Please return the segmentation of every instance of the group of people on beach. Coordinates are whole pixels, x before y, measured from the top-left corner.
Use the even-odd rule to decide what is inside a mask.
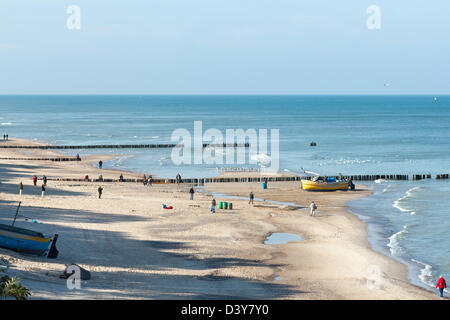
[[[144,187],[146,186],[151,187],[152,185],[153,180],[152,175],[148,175],[148,178],[144,173],[143,178],[143,183]]]
[[[43,198],[45,194],[47,183],[47,178],[44,174],[42,177],[43,184],[42,182],[41,189],[41,198]],[[19,184],[19,195],[21,196],[23,192],[24,188],[24,187],[22,180]],[[35,174],[32,178],[33,184],[35,186],[37,186],[38,178]]]
[[[6,140],[4,141],[9,140],[9,138],[8,134],[4,134],[3,136],[3,140]]]

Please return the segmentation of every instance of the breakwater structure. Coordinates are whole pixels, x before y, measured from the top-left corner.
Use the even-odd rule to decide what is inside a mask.
[[[125,144],[121,145],[64,145],[60,146],[56,145],[33,145],[29,146],[23,145],[0,145],[0,149],[40,149],[44,150],[53,149],[59,150],[68,149],[75,149],[79,150],[86,149],[147,149],[170,148],[182,148],[185,146],[182,144]],[[202,148],[213,147],[222,147],[226,148],[231,147],[243,147],[247,148],[250,147],[250,143],[238,143],[210,144],[204,143]]]
[[[181,184],[186,184],[203,185],[209,183],[240,183],[263,182],[265,181],[270,182],[285,182],[307,180],[311,180],[312,176],[264,176],[262,175],[258,177],[221,177],[199,178],[189,178],[181,180]],[[400,181],[432,179],[432,174],[416,174],[411,176],[411,180],[409,175],[398,174],[396,175],[359,175],[343,176],[342,179],[350,179],[354,181],[373,181],[381,179],[385,180]],[[48,178],[48,180],[61,181],[96,182],[112,182],[135,183],[142,183],[145,181],[141,178],[105,179],[94,179],[90,178],[88,179],[79,178],[81,179],[63,178]],[[152,184],[176,184],[177,180],[176,179],[152,178]],[[449,179],[449,174],[441,174],[436,175],[436,179]]]
[[[0,160],[10,160],[29,161],[53,161],[57,162],[74,161],[78,161],[82,160],[80,158],[72,157],[55,157],[51,158],[0,158]]]

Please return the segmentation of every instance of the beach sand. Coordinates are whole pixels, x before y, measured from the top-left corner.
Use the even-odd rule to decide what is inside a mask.
[[[8,266],[8,274],[19,276],[31,292],[33,299],[436,299],[438,295],[408,283],[406,266],[372,250],[367,239],[366,225],[354,215],[347,212],[345,204],[349,200],[370,194],[363,186],[357,185],[358,191],[349,192],[313,193],[302,191],[298,182],[271,182],[268,190],[262,190],[260,183],[213,183],[205,186],[206,191],[246,197],[252,190],[257,198],[295,203],[307,207],[312,199],[318,206],[317,217],[311,217],[308,210],[287,205],[260,202],[250,205],[246,199],[215,199],[233,202],[233,210],[216,210],[216,214],[211,214],[209,208],[212,196],[197,191],[193,201],[189,200],[189,185],[154,185],[149,188],[139,183],[102,183],[52,181],[56,178],[82,178],[87,174],[91,177],[118,178],[120,171],[94,168],[100,158],[105,162],[116,155],[82,157],[81,162],[68,162],[0,160],[0,222],[8,224],[12,222],[18,202],[22,201],[19,214],[43,223],[28,223],[20,216],[15,225],[49,234],[59,234],[57,245],[60,254],[57,259],[30,256],[0,248],[0,264]],[[69,290],[65,279],[59,278],[67,264],[76,263],[91,272],[91,280],[81,281],[81,289]],[[58,152],[50,150],[36,150],[0,149],[0,158],[18,157],[59,156]],[[285,232],[299,234],[305,240],[276,245],[264,244],[265,239],[273,232]],[[32,183],[32,177],[35,173],[40,178],[45,174],[49,179],[45,198],[40,198],[40,179],[36,188]],[[371,270],[379,271],[380,277],[377,285],[373,285]],[[1,144],[33,144],[24,140],[12,140]],[[122,172],[125,178],[140,178],[142,174]],[[19,197],[18,185],[22,180],[25,192]],[[98,199],[97,189],[100,185],[104,188],[102,199]],[[163,209],[163,204],[174,206],[172,210]],[[150,170],[144,174],[158,175]]]

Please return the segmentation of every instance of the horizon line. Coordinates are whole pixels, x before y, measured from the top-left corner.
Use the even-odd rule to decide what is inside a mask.
[[[170,93],[166,94],[152,93],[122,93],[124,94],[116,93],[37,93],[23,93],[19,94],[0,94],[0,98],[2,96],[450,96],[450,93],[416,93],[412,94],[408,93],[385,93],[387,94],[375,93],[357,94],[345,93],[341,94],[335,93],[307,94],[279,94],[275,93],[271,94],[257,93],[247,93],[249,94],[241,93],[222,93],[224,94],[218,93],[213,94],[205,93]]]

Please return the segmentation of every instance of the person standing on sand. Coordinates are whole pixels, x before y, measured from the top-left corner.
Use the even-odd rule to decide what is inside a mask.
[[[189,191],[190,195],[190,200],[193,200],[194,194],[194,190],[192,186]]]
[[[249,195],[249,204],[254,204],[254,195],[252,191],[251,191]]]
[[[123,182],[124,178],[122,174],[121,174],[119,178],[119,181],[122,182]]]
[[[99,169],[102,169],[102,165],[103,163],[101,159],[98,164],[99,165]]]
[[[32,178],[34,186],[38,185],[37,184],[37,179],[38,181],[37,176],[33,176],[33,178]]]
[[[43,183],[46,187],[47,183],[47,178],[44,174],[43,176]]]
[[[179,185],[181,182],[181,175],[178,173],[176,177],[177,184]]]
[[[22,195],[23,189],[23,184],[21,181],[19,184],[19,195]]]
[[[214,198],[212,200],[210,209],[211,213],[215,213],[216,201]]]
[[[99,185],[98,190],[99,199],[101,199],[103,188],[100,186]]]
[[[146,186],[148,181],[146,176],[144,173],[142,180],[143,178],[143,182],[144,188]]]
[[[152,184],[152,177],[153,176],[149,175],[148,180],[148,186],[149,188]]]
[[[46,185],[42,184],[41,189],[41,198],[43,198],[45,194],[46,188],[45,190],[45,186]]]
[[[445,280],[442,275],[441,275],[436,285],[436,288],[438,288],[440,293],[440,298],[443,299],[444,297],[443,292],[444,294],[444,289],[447,288]]]
[[[310,205],[310,216],[315,216],[315,211],[317,210],[317,206],[313,200]]]

